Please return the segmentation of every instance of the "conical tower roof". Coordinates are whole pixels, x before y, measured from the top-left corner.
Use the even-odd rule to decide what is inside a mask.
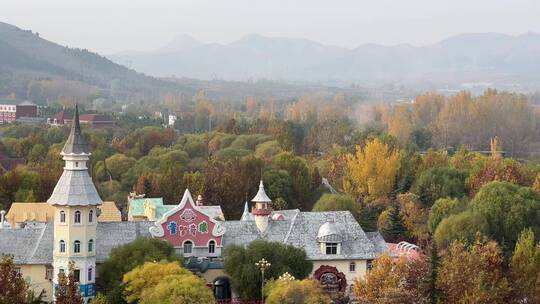
[[[252,200],[252,202],[266,202],[268,203],[273,201],[266,195],[262,179],[260,182],[259,189],[256,195]]]
[[[246,200],[243,213],[240,220],[243,221],[248,221],[253,220],[253,215],[250,213],[249,208],[249,204]]]
[[[62,150],[62,154],[89,154],[87,145],[82,135],[80,124],[78,106],[76,104],[74,118],[72,122],[71,129],[69,136]]]

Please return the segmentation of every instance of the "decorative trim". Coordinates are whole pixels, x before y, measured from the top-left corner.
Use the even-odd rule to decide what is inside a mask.
[[[195,203],[188,189],[186,189],[180,204],[173,208],[167,212],[158,220],[154,222],[154,226],[150,227],[149,230],[150,234],[154,237],[163,237],[165,233],[162,225],[167,222],[168,217],[183,209],[189,203],[189,207],[201,213],[206,215],[213,224],[214,222],[214,227],[212,233],[213,237],[218,237],[225,234],[225,229],[220,222],[214,219],[209,215],[198,207]]]

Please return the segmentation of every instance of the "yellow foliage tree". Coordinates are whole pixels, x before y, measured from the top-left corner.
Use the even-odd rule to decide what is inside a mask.
[[[383,254],[374,261],[372,270],[366,273],[364,279],[357,279],[353,285],[353,293],[360,303],[388,304],[391,303],[399,304],[427,303],[428,299],[424,290],[422,284],[426,277],[429,267],[427,262],[423,260],[409,261],[405,258],[401,257],[395,260],[387,254]]]
[[[266,304],[323,304],[332,303],[331,299],[320,289],[317,282],[311,279],[297,280],[291,280],[279,279],[268,284],[266,289],[267,293]]]
[[[213,304],[215,303],[215,299],[211,290],[206,286],[204,280],[192,274],[187,275],[170,275],[165,277],[155,286],[150,288],[144,289],[141,295],[140,304]]]
[[[127,302],[132,303],[139,301],[143,292],[147,289],[152,288],[160,283],[165,277],[173,275],[188,276],[194,276],[191,272],[180,266],[180,264],[176,262],[164,263],[148,262],[135,268],[124,275],[123,282],[126,286],[124,290],[124,295]]]
[[[394,136],[398,139],[401,144],[407,144],[409,141],[414,128],[410,111],[406,105],[395,106],[391,115],[391,118],[388,122],[388,133]]]
[[[343,181],[344,190],[358,199],[366,199],[369,201],[386,198],[392,192],[395,182],[397,173],[399,168],[401,155],[400,151],[392,149],[386,144],[377,138],[368,142],[363,149],[357,145],[357,151],[355,156],[351,155],[347,155],[346,164],[345,168],[346,172]]]

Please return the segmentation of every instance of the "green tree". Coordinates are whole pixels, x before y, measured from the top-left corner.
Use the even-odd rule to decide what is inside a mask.
[[[257,299],[261,298],[261,274],[255,263],[264,258],[270,262],[271,266],[266,270],[265,275],[266,279],[276,278],[287,271],[296,278],[301,279],[306,278],[311,272],[313,265],[307,258],[305,251],[290,245],[286,245],[278,242],[270,242],[262,240],[257,240],[252,242],[246,247],[235,245],[231,245],[225,248],[224,257],[224,271],[231,277],[233,286],[241,298],[246,299]]]
[[[466,201],[455,198],[441,198],[434,202],[429,214],[428,227],[430,232],[434,233],[437,227],[442,220],[453,214],[456,214],[462,211],[466,208]]]
[[[316,203],[313,208],[313,211],[319,212],[330,211],[350,211],[357,220],[361,217],[361,209],[359,204],[355,202],[353,198],[346,194],[336,194],[324,193],[321,197]]]
[[[484,217],[469,210],[450,216],[442,220],[435,230],[434,239],[437,243],[437,246],[441,248],[445,248],[450,245],[453,241],[458,240],[465,242],[467,244],[471,244],[475,239],[478,232],[483,235],[487,235],[488,229],[488,225]]]
[[[294,196],[293,185],[293,180],[290,174],[285,170],[281,170],[271,169],[264,172],[263,179],[266,191],[270,198],[273,199],[282,198],[286,202],[288,207],[296,207],[296,201]]]
[[[437,199],[446,197],[457,198],[463,197],[466,193],[466,189],[465,182],[466,176],[465,172],[450,168],[431,168],[421,173],[421,174],[412,186],[411,191],[419,196],[420,200],[428,207],[431,207]]]
[[[123,154],[115,154],[110,157],[106,159],[106,165],[113,179],[120,181],[123,174],[127,172],[136,162],[136,160]]]
[[[470,203],[472,211],[478,214],[484,218],[488,226],[487,235],[500,243],[506,251],[511,250],[515,244],[521,231],[526,228],[531,228],[536,232],[540,232],[540,222],[539,218],[540,210],[540,196],[528,187],[522,187],[506,182],[492,182],[483,186]]]
[[[103,264],[99,269],[100,287],[105,293],[110,303],[124,303],[122,295],[124,288],[122,284],[122,278],[124,274],[132,270],[132,269],[149,261],[159,261],[163,260],[170,261],[177,261],[181,259],[175,252],[174,248],[167,242],[152,238],[148,239],[144,238],[140,238],[132,242],[112,249],[108,259]]]
[[[309,199],[311,192],[311,179],[309,169],[304,159],[295,155],[291,152],[282,152],[274,157],[272,164],[278,169],[287,171],[290,176],[293,177],[292,182],[293,193],[296,202],[297,202],[302,206],[308,205]]]
[[[540,303],[540,245],[535,240],[535,235],[532,229],[527,229],[521,232],[512,257],[510,261],[510,276],[514,289],[514,296],[517,303]]]
[[[388,208],[387,218],[381,222],[384,224],[380,228],[382,233],[386,240],[393,242],[398,242],[406,238],[407,230],[403,219],[400,212],[400,208],[398,204],[392,204],[394,205]]]

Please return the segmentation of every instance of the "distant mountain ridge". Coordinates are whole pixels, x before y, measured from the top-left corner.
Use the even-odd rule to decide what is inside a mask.
[[[62,79],[80,81],[97,87],[103,90],[111,90],[131,92],[139,92],[152,91],[170,87],[178,87],[178,85],[144,75],[116,63],[100,55],[84,49],[77,49],[59,45],[39,37],[39,34],[28,30],[24,30],[9,24],[0,22],[0,93],[6,94],[13,90],[23,92],[26,84],[33,79]]]
[[[207,79],[242,80],[265,79],[295,81],[311,81],[331,84],[362,83],[402,83],[406,84],[429,83],[436,85],[470,82],[490,82],[499,83],[518,82],[540,84],[540,76],[536,73],[540,68],[540,34],[528,33],[516,36],[494,33],[479,33],[452,36],[435,44],[417,47],[405,44],[390,46],[367,44],[351,49],[326,45],[305,39],[287,38],[271,38],[255,34],[251,34],[229,44],[201,43],[190,47],[166,52],[149,52],[131,55],[119,54],[107,56],[114,61],[121,63],[128,62],[136,70],[155,76],[174,76]]]

